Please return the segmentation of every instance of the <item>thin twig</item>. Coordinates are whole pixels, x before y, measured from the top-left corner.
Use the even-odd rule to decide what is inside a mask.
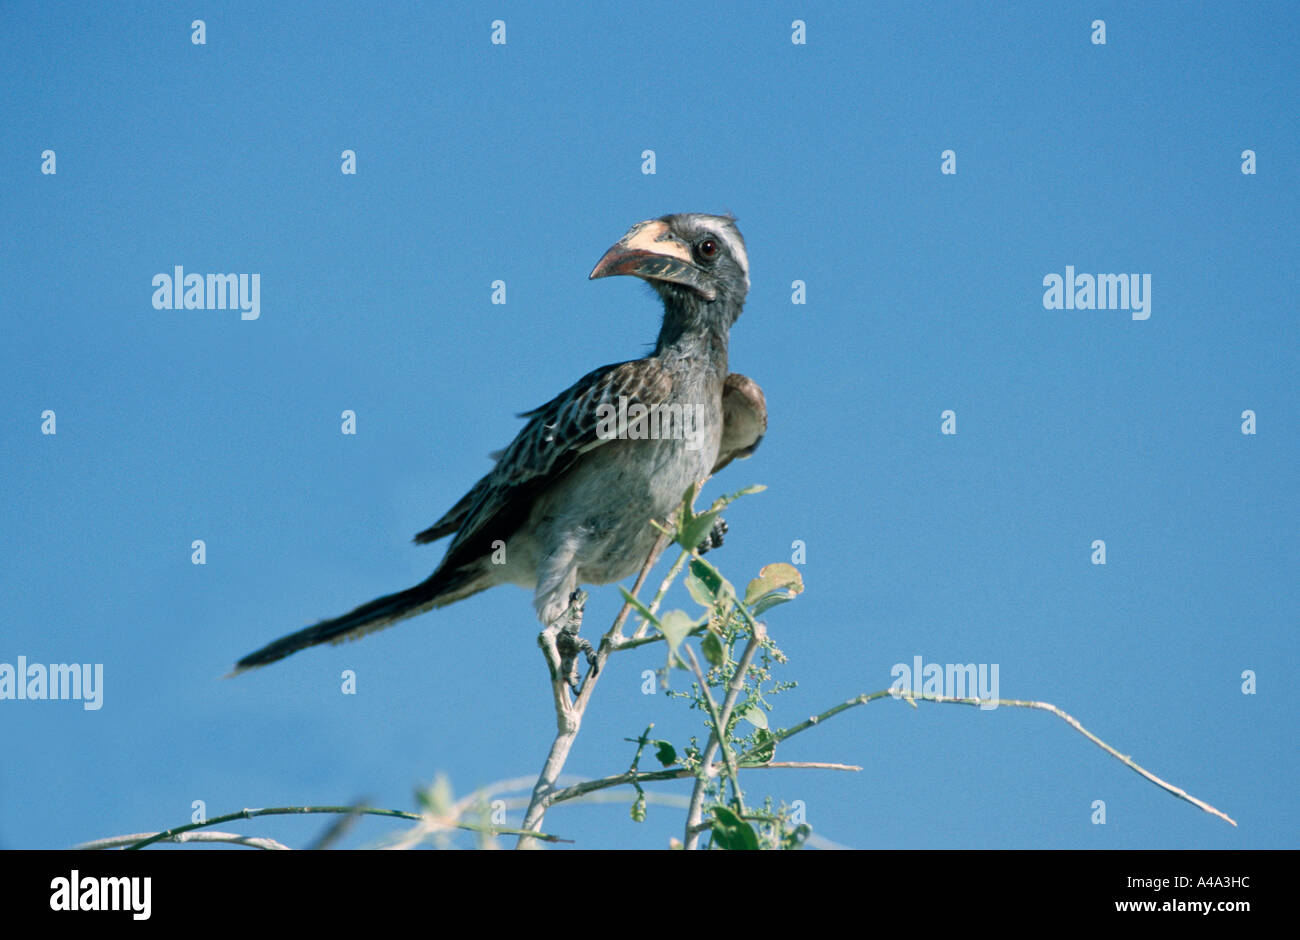
[[[728,685],[728,693],[724,702],[722,723],[716,725],[702,760],[703,765],[707,768],[711,763],[720,744],[728,760],[728,766],[734,770],[736,759],[731,756],[725,738],[730,715],[739,693],[743,688],[749,666],[765,634],[765,629],[750,618],[742,603],[738,600],[736,605],[744,615],[750,626],[751,633],[745,649]],[[704,793],[707,786],[707,778],[701,775],[697,780],[692,795],[686,826],[686,849],[694,849],[698,846],[700,832],[698,828],[702,818]],[[739,801],[740,791],[733,778],[733,785]]]
[[[204,831],[178,833],[164,841],[179,843],[205,842],[234,844],[266,850],[291,850],[288,846],[270,838],[249,836],[232,833]],[[106,838],[85,843],[75,846],[79,850],[103,850],[125,847],[144,839],[151,838],[156,833],[139,833]]]
[[[652,614],[656,614],[670,586],[680,573],[686,561],[693,553],[689,550],[683,550],[662,581],[648,608]],[[635,632],[632,641],[628,641],[621,645],[626,648],[633,641],[639,641],[646,637],[650,627],[650,621],[644,620]],[[660,538],[666,541],[670,536],[661,528]]]
[[[743,795],[739,783],[739,776],[735,757],[728,743],[726,731],[728,715],[725,708],[720,712],[710,692],[705,678],[692,648],[685,643],[680,647],[687,653],[690,667],[695,675],[714,727],[693,792],[691,807],[694,812],[700,802],[695,795],[703,793],[707,780],[711,778],[711,762],[716,751],[720,745],[723,755],[723,766],[732,787],[740,813],[744,813]]]
[[[175,836],[227,822],[264,816],[321,814],[366,815],[385,816],[421,822],[425,817],[421,814],[397,810],[351,806],[295,806],[248,809],[213,817],[201,822],[187,824],[152,834],[144,834],[123,847],[130,850],[141,849],[158,842],[167,841],[176,841]],[[507,835],[518,835],[523,831],[504,827],[490,827],[456,822],[454,828],[470,831]],[[535,838],[553,842],[565,841],[556,836],[536,833]],[[77,848],[91,847],[108,840],[98,840]]]
[[[974,706],[990,706],[1023,708],[1045,711],[1057,716],[1097,746],[1158,787],[1210,814],[1237,826],[1237,822],[1225,813],[1150,772],[1083,727],[1077,719],[1056,706],[1042,701],[997,699],[960,698],[934,695],[916,695],[910,692],[899,692],[892,688],[861,695],[833,707],[790,728],[774,733],[771,740],[739,757],[740,761],[752,760],[760,753],[769,751],[774,745],[814,726],[848,709],[887,697],[901,698],[916,708],[917,701]]]
[[[340,816],[330,822],[316,840],[306,847],[311,851],[322,851],[330,848],[343,839],[362,817],[359,813],[354,812],[347,815]],[[358,800],[354,805],[358,807],[365,805],[366,800]]]
[[[574,784],[554,792],[548,800],[551,805],[571,800],[583,798],[595,792],[633,783],[651,783],[694,778],[697,772],[686,768],[670,768],[665,770],[629,772]],[[857,772],[862,770],[862,766],[828,762],[791,762],[739,763],[737,768],[745,770],[788,769],[821,769]],[[716,763],[709,769],[714,776],[725,768],[721,763]]]

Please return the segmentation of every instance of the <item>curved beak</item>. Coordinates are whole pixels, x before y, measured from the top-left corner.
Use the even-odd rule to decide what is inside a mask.
[[[672,282],[690,287],[706,300],[713,301],[717,294],[710,275],[694,264],[690,247],[671,233],[667,224],[659,220],[650,220],[635,224],[623,238],[606,252],[588,277],[592,280],[613,275],[633,275],[649,281]]]

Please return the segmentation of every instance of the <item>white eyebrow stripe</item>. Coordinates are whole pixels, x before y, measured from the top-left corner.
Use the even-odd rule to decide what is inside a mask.
[[[725,221],[710,217],[701,222],[701,227],[720,238],[727,246],[730,252],[740,265],[745,275],[746,288],[749,289],[749,268],[747,252],[743,243]]]

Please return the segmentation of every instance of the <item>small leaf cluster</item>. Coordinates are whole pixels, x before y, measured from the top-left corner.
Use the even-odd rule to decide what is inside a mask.
[[[768,717],[773,708],[770,699],[797,683],[778,679],[774,671],[787,660],[759,618],[774,608],[797,597],[805,589],[799,569],[785,562],[765,565],[740,593],[714,565],[694,552],[728,503],[764,488],[755,486],[718,499],[707,511],[695,513],[692,507],[695,492],[692,486],[673,520],[675,540],[689,556],[684,582],[689,595],[701,609],[694,615],[678,608],[657,614],[624,592],[638,614],[663,634],[668,650],[663,677],[673,668],[693,670],[691,663],[700,659],[684,649],[689,640],[698,637],[703,683],[696,679],[687,691],[668,691],[669,696],[683,699],[706,716],[708,734],[719,733],[722,754],[741,759],[739,768],[772,761],[775,747]],[[727,773],[706,777],[706,802],[711,816],[713,848],[798,847],[809,833],[806,824],[787,827],[785,813],[772,810],[770,797],[763,812],[746,811],[743,796]],[[677,763],[701,776],[706,748],[695,737],[682,749],[666,741],[648,741],[643,734],[638,751],[652,743],[664,767]],[[713,716],[735,686],[734,703],[720,729],[714,727]],[[639,788],[632,818],[644,819],[644,797]],[[738,675],[747,650],[749,654],[743,675]]]

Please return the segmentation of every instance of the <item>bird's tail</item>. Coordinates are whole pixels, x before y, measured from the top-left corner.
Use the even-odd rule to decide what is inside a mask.
[[[337,643],[360,637],[426,611],[461,599],[486,588],[488,584],[476,584],[475,573],[461,570],[449,572],[439,570],[423,582],[405,590],[377,598],[341,616],[323,621],[283,637],[240,659],[227,677],[232,677],[250,669],[270,664],[301,650],[324,643]]]

